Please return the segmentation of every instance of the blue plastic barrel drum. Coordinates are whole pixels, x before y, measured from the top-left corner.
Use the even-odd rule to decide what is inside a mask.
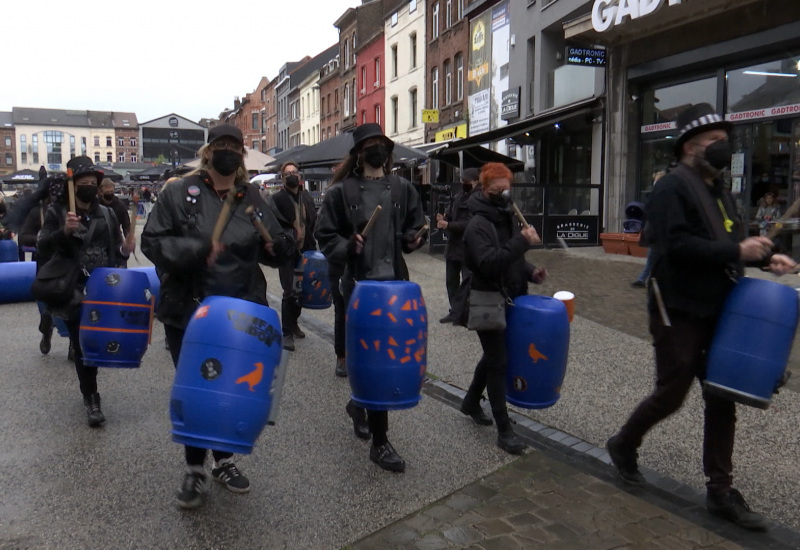
[[[740,403],[764,409],[769,407],[773,393],[784,378],[786,368],[798,321],[798,290],[775,282],[752,278],[742,278],[727,297],[716,330],[708,356],[705,390],[723,396]]]
[[[407,281],[361,281],[356,284],[348,305],[346,327],[346,356],[348,376],[352,392],[351,398],[356,405],[371,410],[396,410],[414,407],[420,400],[421,387],[425,377],[427,361],[427,310],[418,284]]]
[[[318,251],[306,251],[301,255],[299,270],[303,272],[298,291],[298,300],[301,307],[309,309],[325,309],[331,306],[332,300],[328,271],[328,264],[324,255]]]
[[[267,423],[272,406],[276,382],[276,369],[280,362],[282,350],[282,331],[277,312],[266,306],[229,297],[211,296],[206,298],[195,312],[187,327],[184,337],[171,395],[170,410],[173,440],[181,444],[233,453],[250,453],[256,440]]]
[[[550,407],[558,401],[566,370],[569,349],[570,329],[567,310],[562,301],[552,297],[533,295],[524,295],[516,298],[513,306],[508,306],[507,313],[506,344],[507,348],[507,401],[516,406],[529,409],[538,409]]]
[[[8,303],[32,301],[31,286],[34,281],[36,273],[36,263],[32,261],[28,261],[20,262],[16,257],[15,260],[0,263],[0,303]],[[14,242],[12,241],[0,241],[0,243],[7,242]]]
[[[12,239],[4,239],[0,241],[0,263],[13,262],[19,262],[19,251],[17,242]]]
[[[138,368],[147,348],[150,336],[153,313],[153,305],[149,291],[150,283],[145,273],[119,268],[95,268],[87,281],[85,297],[83,301],[80,322],[80,342],[85,366],[99,367]]]

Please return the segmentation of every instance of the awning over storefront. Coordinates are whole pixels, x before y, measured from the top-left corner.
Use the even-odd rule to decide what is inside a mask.
[[[531,134],[540,129],[557,124],[562,124],[578,117],[593,114],[596,109],[602,109],[601,98],[590,98],[585,100],[571,104],[562,108],[552,110],[531,118],[501,127],[476,135],[451,142],[446,149],[450,153],[456,153],[484,143],[492,142],[504,139],[513,139],[521,143],[525,143],[526,133]]]

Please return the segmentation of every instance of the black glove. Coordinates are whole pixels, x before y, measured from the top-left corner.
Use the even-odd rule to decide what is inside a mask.
[[[277,236],[273,241],[273,252],[276,257],[284,257],[288,256],[296,245],[293,238],[286,234],[282,234]]]
[[[364,246],[365,237],[361,236],[361,240],[356,238],[360,235],[356,234],[349,239],[347,246],[347,256],[358,256],[362,254]]]

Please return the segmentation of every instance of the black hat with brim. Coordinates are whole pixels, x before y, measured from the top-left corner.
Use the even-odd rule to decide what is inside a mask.
[[[228,124],[222,124],[213,127],[209,130],[207,143],[211,143],[216,140],[223,137],[229,137],[234,139],[241,144],[244,144],[242,131],[238,127]]]
[[[353,132],[353,136],[354,144],[350,151],[350,155],[356,154],[363,142],[371,138],[381,138],[385,141],[390,153],[393,151],[394,143],[392,140],[385,136],[379,124],[375,123],[366,123],[356,128]]]
[[[706,103],[701,103],[689,107],[680,113],[677,120],[677,127],[679,131],[679,135],[675,144],[674,153],[677,158],[682,157],[682,147],[685,142],[692,137],[700,133],[718,129],[725,130],[728,134],[732,130],[733,125],[716,112],[710,104]]]
[[[78,177],[90,174],[95,176],[99,185],[105,175],[101,168],[94,165],[92,160],[86,155],[73,158],[67,163],[67,169],[72,171],[72,175],[73,179],[77,179]]]

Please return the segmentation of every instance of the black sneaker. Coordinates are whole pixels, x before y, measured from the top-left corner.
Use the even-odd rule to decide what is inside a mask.
[[[380,467],[385,470],[400,473],[405,472],[405,462],[387,440],[384,444],[377,446],[373,444],[370,450],[370,460],[374,462]]]
[[[503,450],[511,454],[518,455],[523,453],[527,446],[515,433],[510,427],[508,430],[498,432],[497,442],[497,446]]]
[[[613,464],[617,469],[619,477],[625,482],[631,485],[641,486],[647,482],[638,468],[638,453],[634,450],[631,451],[623,448],[619,442],[618,436],[615,435],[607,441],[606,446],[609,456]]]
[[[198,472],[187,472],[184,477],[181,488],[177,494],[178,503],[181,508],[188,509],[194,509],[202,505],[205,499],[206,474]]]
[[[337,357],[335,371],[335,375],[339,377],[346,377],[348,376],[346,364],[346,359],[343,357]]]
[[[646,285],[645,281],[640,280],[636,280],[631,283],[632,288],[633,287],[638,288],[644,288],[647,286]]]
[[[739,491],[735,489],[730,489],[727,493],[720,495],[707,494],[706,501],[706,507],[709,513],[727,520],[746,529],[756,531],[767,531],[767,526],[765,520],[760,514],[753,512]]]
[[[301,330],[299,326],[295,326],[295,327],[292,331],[293,336],[297,338],[302,339],[306,337],[305,331]]]
[[[284,335],[283,339],[283,343],[282,345],[283,349],[290,351],[295,351],[294,337],[291,333],[287,335]]]
[[[101,402],[99,394],[95,392],[87,397],[84,397],[84,403],[87,413],[88,426],[95,427],[99,426],[105,422],[105,418],[100,408]]]
[[[52,327],[49,332],[43,334],[39,345],[40,351],[43,355],[47,355],[51,349]]]
[[[225,485],[231,492],[242,493],[247,493],[250,489],[250,482],[244,475],[240,473],[238,469],[233,462],[225,462],[217,468],[212,469],[212,477],[218,482]]]
[[[365,409],[357,406],[350,400],[346,406],[346,412],[352,418],[354,432],[357,437],[364,440],[368,440],[371,438],[369,426]]]

